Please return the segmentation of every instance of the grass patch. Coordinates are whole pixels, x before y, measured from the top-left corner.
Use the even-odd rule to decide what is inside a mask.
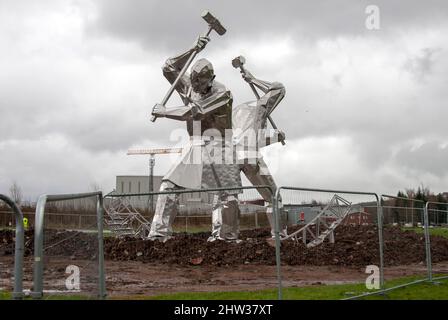
[[[309,286],[293,288],[285,288],[283,291],[283,299],[288,300],[338,300],[365,293],[372,291],[366,289],[364,283],[356,284],[332,285]],[[448,300],[448,280],[439,280],[440,284],[434,284],[426,282],[394,290],[383,295],[376,295],[364,298],[370,300],[418,300],[422,299],[441,300]],[[191,292],[162,295],[151,297],[148,299],[165,300],[273,300],[277,299],[277,289],[269,289],[260,291],[240,292]],[[386,287],[388,288],[420,279],[416,277],[407,277],[388,281]]]
[[[277,300],[277,289],[266,289],[268,290],[248,291],[214,292],[188,292],[150,296],[115,296],[108,299],[141,300],[151,299],[150,300]],[[358,283],[356,284],[332,285],[325,285],[285,288],[283,291],[283,299],[288,300],[337,300],[347,298],[369,292],[375,292],[366,289],[364,283]],[[369,300],[448,300],[448,278],[431,283],[425,282],[393,290],[382,295],[375,295],[363,298]],[[80,295],[44,295],[44,300],[84,300],[95,299],[95,297]],[[415,276],[411,277],[406,277],[387,281],[386,288],[388,288],[422,279]],[[0,300],[11,299],[11,293],[0,291]],[[434,277],[445,276],[447,275],[434,275]]]
[[[0,300],[10,300],[12,298],[11,293],[2,291],[0,291]]]
[[[436,227],[434,228],[429,228],[429,232],[431,236],[439,236],[443,237],[448,238],[448,228],[440,227]],[[404,227],[401,229],[404,231],[411,231],[415,232],[419,234],[423,234],[424,233],[424,229],[419,227],[412,227],[408,228]]]

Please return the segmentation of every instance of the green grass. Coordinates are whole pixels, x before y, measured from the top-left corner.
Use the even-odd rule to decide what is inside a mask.
[[[11,299],[11,293],[2,291],[0,291],[0,300],[7,300]]]
[[[439,236],[443,237],[448,238],[448,228],[437,227],[435,228],[429,228],[429,232],[431,236]],[[405,231],[413,231],[417,233],[422,234],[424,233],[424,229],[423,228],[415,227],[407,228],[405,227],[401,229]]]
[[[285,288],[283,291],[283,299],[290,300],[337,300],[373,291],[366,289],[365,284],[360,283],[358,284],[330,285],[311,286],[292,288]],[[371,300],[383,299],[402,300],[423,299],[448,300],[448,280],[440,280],[440,284],[424,283],[413,285],[407,287],[394,290],[383,295],[376,295],[364,298]],[[268,300],[277,299],[277,289],[266,290],[246,292],[229,292],[179,293],[152,297],[152,299],[169,300],[180,300],[184,299],[193,300],[225,300],[229,299],[240,300]],[[415,277],[407,277],[388,281],[386,287],[387,288],[413,281],[419,279]]]
[[[248,291],[218,292],[189,292],[151,296],[115,296],[110,299],[142,300],[143,299],[166,300],[273,300],[277,299],[277,289],[266,289],[268,290]],[[373,291],[367,290],[363,283],[355,284],[333,285],[306,286],[302,287],[285,288],[283,291],[283,299],[290,300],[337,300]],[[394,290],[382,295],[375,295],[363,298],[370,300],[444,300],[448,300],[448,278],[434,283],[425,282]],[[54,300],[84,300],[91,299],[91,297],[79,295],[46,295],[43,299]],[[416,277],[406,277],[387,281],[386,288],[388,288],[420,279]],[[10,299],[11,295],[6,292],[0,292],[0,299]]]

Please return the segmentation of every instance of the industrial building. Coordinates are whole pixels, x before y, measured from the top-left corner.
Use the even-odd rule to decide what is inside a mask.
[[[159,191],[161,183],[163,176],[153,176],[153,185],[151,189],[150,184],[150,180],[149,176],[137,175],[124,175],[120,176],[116,176],[116,185],[115,192],[122,194],[130,194],[147,193],[152,190]],[[213,195],[205,192],[199,193],[185,193],[179,195],[179,208],[180,212],[186,211],[198,214],[207,212],[211,212],[211,205],[213,201]],[[157,196],[152,197],[155,199],[150,199],[150,196],[134,196],[129,198],[131,203],[135,208],[146,209],[151,207],[151,201],[153,210],[155,209],[155,205],[157,201]]]

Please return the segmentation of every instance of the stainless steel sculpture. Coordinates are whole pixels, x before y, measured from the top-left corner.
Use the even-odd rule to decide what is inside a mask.
[[[186,122],[190,140],[179,160],[163,178],[160,190],[165,191],[174,190],[180,188],[189,188],[193,189],[241,186],[241,182],[239,165],[232,159],[233,155],[232,138],[228,133],[232,126],[232,95],[224,86],[216,81],[213,66],[207,59],[201,59],[195,62],[189,75],[185,72],[195,57],[206,45],[209,41],[208,36],[213,29],[221,36],[226,31],[219,21],[206,11],[202,16],[210,26],[205,36],[200,36],[193,47],[180,55],[168,59],[163,67],[163,74],[172,85],[161,104],[156,104],[152,112],[153,118],[162,117]],[[211,240],[216,239],[236,240],[238,236],[239,213],[237,196],[240,190],[227,191],[215,194],[215,204],[213,210],[213,217],[221,217],[219,221],[220,228],[212,233]],[[177,213],[178,198],[177,194],[164,194],[158,196],[155,213],[148,238],[165,241],[172,236],[172,224]],[[164,107],[174,89],[177,90],[185,106],[170,108]]]
[[[199,43],[198,41],[198,45],[191,50],[193,51],[189,54],[189,58],[182,68],[174,81],[169,80],[172,84],[169,90],[162,101],[160,105],[165,106],[171,95],[176,88],[177,91],[176,87],[186,72],[191,63],[194,59],[197,54],[202,50],[206,43]],[[202,17],[208,24],[208,30],[204,36],[199,38],[207,39],[213,29],[221,36],[226,33],[226,29],[222,25],[209,11],[205,11],[202,13]],[[153,113],[153,117],[150,119],[153,123],[156,119],[158,115]]]
[[[232,117],[234,142],[236,145],[238,160],[245,160],[240,169],[254,186],[261,185],[270,185],[274,193],[277,188],[274,180],[268,169],[266,164],[259,150],[260,148],[279,141],[284,145],[285,135],[282,131],[278,129],[271,117],[273,111],[285,96],[285,88],[280,82],[268,82],[256,78],[248,71],[244,68],[245,58],[240,56],[232,60],[233,67],[240,69],[243,79],[248,82],[257,100],[241,104],[234,108]],[[269,189],[261,188],[257,188],[258,191],[268,205],[267,208],[267,214],[271,229],[271,234],[274,238],[274,229],[275,224],[272,215],[272,199],[273,195]],[[283,237],[287,236],[287,226],[285,213],[280,208],[280,235]],[[267,119],[270,122],[274,130],[273,135],[265,133],[271,133],[267,129]],[[256,88],[262,91],[264,95],[260,96]]]

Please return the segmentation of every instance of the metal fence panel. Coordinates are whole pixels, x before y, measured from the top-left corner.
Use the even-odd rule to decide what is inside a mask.
[[[404,198],[388,195],[381,195],[382,201],[384,219],[384,258],[386,281],[406,275],[411,276],[416,279],[395,287],[388,287],[387,291],[419,283],[426,280],[427,269],[426,260],[426,236],[424,232],[425,218],[424,202],[419,200]]]
[[[23,214],[21,210],[14,201],[8,197],[4,195],[0,194],[0,199],[13,209],[15,218],[15,242],[12,244],[14,248],[14,271],[13,276],[14,278],[13,295],[12,295],[14,299],[21,299],[23,296],[23,270],[24,248],[24,231]],[[3,243],[0,245],[4,245]]]
[[[338,245],[343,245],[337,240],[344,234],[338,234],[338,230],[344,230],[341,226],[353,223],[359,227],[353,227],[352,231],[365,227],[371,228],[374,235],[373,241],[368,242],[370,246],[363,247],[362,241],[353,244],[356,252],[356,245],[361,255],[362,250],[368,250],[375,258],[368,263],[378,265],[379,275],[379,283],[382,288],[383,282],[382,219],[381,209],[378,196],[374,193],[350,191],[315,189],[309,188],[281,187],[277,190],[275,207],[276,219],[276,260],[278,280],[278,299],[283,299],[283,279],[281,263],[281,246],[287,246],[287,241],[295,240],[303,243],[302,246],[307,256],[316,256],[317,260],[322,256],[322,260],[334,259],[335,264],[347,262],[339,260],[349,259],[356,255],[349,255],[341,254],[340,256],[332,255],[332,251],[337,252]],[[300,226],[296,227],[297,231],[282,239],[279,232],[279,221],[281,204],[284,208],[290,205],[301,207],[319,207],[314,218]],[[351,223],[350,216],[356,213],[360,216],[371,217],[366,224],[371,226],[362,226],[364,219],[355,219]],[[364,282],[366,277],[365,272],[360,272],[360,265],[357,265],[357,282]],[[370,213],[363,210],[367,206],[376,208]]]
[[[63,195],[44,195],[40,197],[36,207],[34,245],[34,261],[33,290],[31,294],[33,298],[42,298],[45,292],[46,296],[57,295],[79,295],[83,297],[104,298],[105,294],[104,262],[103,245],[103,209],[101,192],[94,193]],[[64,215],[55,216],[60,219],[45,214],[46,204],[50,202],[56,206],[62,206],[62,202],[67,200],[82,199],[83,204],[89,197],[91,201],[90,208],[95,208],[97,216],[85,230],[70,231],[64,225]],[[64,228],[64,230],[58,230],[46,228],[50,222],[58,228]],[[68,214],[65,218],[72,219]]]
[[[254,273],[249,261],[241,260],[236,264],[227,265],[220,260],[226,258],[232,260],[237,251],[241,253],[243,246],[252,242],[242,235],[246,230],[253,230],[256,226],[260,227],[269,226],[268,220],[265,213],[266,208],[259,205],[257,214],[249,212],[243,212],[240,217],[240,238],[244,243],[222,241],[208,242],[207,239],[210,235],[211,227],[211,207],[205,214],[196,215],[194,211],[184,214],[179,210],[173,223],[174,239],[164,243],[157,241],[150,241],[136,237],[132,238],[128,237],[114,238],[113,234],[107,240],[106,251],[107,261],[110,272],[107,276],[115,280],[112,288],[108,287],[108,291],[111,296],[120,297],[124,295],[150,295],[155,294],[169,287],[171,292],[192,290],[205,290],[215,291],[224,286],[231,289],[233,283],[245,279],[259,283],[264,279],[268,279],[274,286],[276,280],[275,269],[272,265],[266,269],[272,270],[272,274],[266,274]],[[105,203],[108,197],[119,198],[140,197],[151,195],[155,197],[160,194],[182,194],[189,198],[194,198],[191,194],[230,190],[245,190],[238,198],[242,203],[254,200],[248,191],[256,188],[252,187],[218,188],[194,190],[181,189],[173,191],[136,194],[110,194],[106,196]],[[269,230],[263,239],[273,259],[275,254],[274,249],[265,242],[269,234]],[[227,279],[218,270],[226,270],[230,275],[231,279]],[[117,266],[123,266],[124,272],[117,272]],[[251,254],[258,255],[254,252],[245,252],[249,257]],[[267,186],[257,186],[257,188],[270,188]],[[154,275],[154,268],[159,271]]]

